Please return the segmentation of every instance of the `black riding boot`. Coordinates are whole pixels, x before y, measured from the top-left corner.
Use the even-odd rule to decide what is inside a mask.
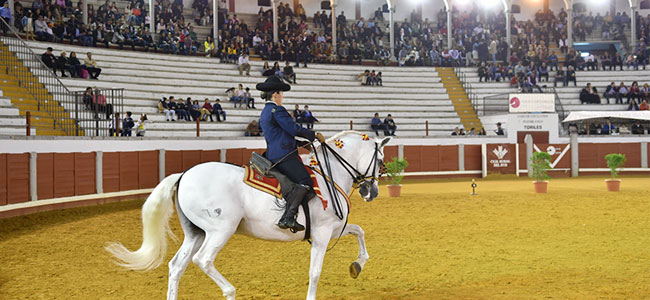
[[[296,221],[296,216],[298,209],[302,202],[305,196],[310,189],[308,186],[297,184],[286,200],[286,206],[285,211],[278,224],[277,224],[280,228],[285,229],[289,228],[293,231],[301,231],[305,230],[305,227]]]

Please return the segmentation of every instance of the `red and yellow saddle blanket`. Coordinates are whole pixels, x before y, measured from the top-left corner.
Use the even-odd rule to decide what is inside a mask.
[[[279,181],[275,178],[265,176],[255,169],[249,166],[243,166],[245,170],[244,183],[254,188],[267,193],[277,198],[282,198],[281,189]],[[305,166],[311,177],[313,182],[313,188],[316,194],[321,201],[323,206],[324,211],[327,208],[328,204],[327,200],[323,198],[315,175],[312,169],[307,166]]]

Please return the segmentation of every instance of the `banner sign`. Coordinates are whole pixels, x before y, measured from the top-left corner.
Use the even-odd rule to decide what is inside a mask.
[[[509,112],[512,113],[543,112],[555,112],[555,94],[533,93],[528,93],[524,94],[509,94]]]
[[[516,170],[516,150],[514,144],[487,144],[486,151],[487,149],[487,169],[488,173],[515,174]]]

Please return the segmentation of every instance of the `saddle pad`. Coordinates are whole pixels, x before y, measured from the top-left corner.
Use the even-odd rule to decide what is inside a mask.
[[[254,188],[269,194],[275,197],[280,199],[282,198],[281,189],[280,185],[278,180],[274,178],[264,176],[255,169],[248,165],[244,166],[245,171],[244,180],[243,178],[244,183]],[[313,182],[313,188],[316,194],[321,201],[324,210],[327,208],[328,204],[327,200],[324,199],[322,195],[315,175],[313,171],[307,166],[305,166],[311,177]]]

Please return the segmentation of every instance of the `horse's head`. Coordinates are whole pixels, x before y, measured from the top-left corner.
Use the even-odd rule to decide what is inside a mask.
[[[383,139],[374,139],[373,143],[368,143],[371,147],[366,147],[361,151],[359,151],[359,159],[357,164],[357,168],[360,172],[364,172],[367,174],[362,174],[363,180],[357,182],[359,188],[359,192],[361,196],[365,201],[369,202],[375,199],[378,195],[378,184],[380,176],[384,173],[384,165],[383,161],[384,157],[383,148],[391,140],[390,136]],[[361,177],[357,179],[358,181]]]

